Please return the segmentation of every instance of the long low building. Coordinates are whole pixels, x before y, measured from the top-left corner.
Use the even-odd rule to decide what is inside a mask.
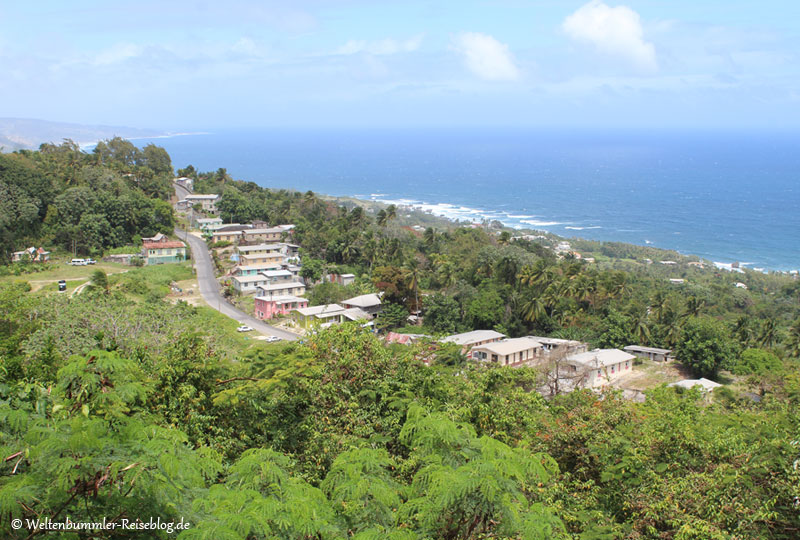
[[[635,356],[619,349],[597,349],[569,356],[563,362],[568,369],[565,378],[572,378],[575,386],[580,386],[590,388],[606,386],[611,382],[632,371]]]
[[[487,344],[505,339],[506,335],[492,330],[475,330],[469,332],[451,335],[441,339],[441,343],[454,343],[462,346],[462,351],[468,358],[472,358],[471,353],[472,348],[478,346]]]
[[[494,363],[504,366],[512,366],[531,365],[541,361],[545,354],[543,345],[533,337],[519,337],[521,338],[506,339],[478,346],[472,348],[471,355],[473,359]]]
[[[654,361],[661,362],[670,360],[672,351],[668,349],[655,348],[636,345],[630,345],[623,348],[625,351],[641,358],[645,358]]]

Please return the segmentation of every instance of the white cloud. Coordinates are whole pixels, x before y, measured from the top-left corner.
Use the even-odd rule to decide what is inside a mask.
[[[389,55],[404,52],[413,52],[419,49],[422,43],[423,35],[417,35],[403,41],[392,39],[385,39],[377,41],[354,40],[350,40],[336,50],[336,54],[343,55],[349,55],[361,53],[365,53],[373,55]]]
[[[120,63],[132,58],[139,56],[142,52],[142,48],[137,45],[129,43],[119,43],[104,51],[95,56],[92,63],[98,66],[110,65]]]
[[[520,73],[509,50],[508,46],[489,35],[475,32],[464,32],[455,37],[453,41],[453,46],[463,57],[467,68],[480,78],[487,80],[515,80],[519,78]]]
[[[624,58],[643,71],[656,71],[658,67],[654,45],[644,40],[642,27],[638,13],[625,6],[610,7],[600,0],[592,0],[567,17],[564,21],[562,27],[566,34],[575,41],[590,44],[603,53]]]

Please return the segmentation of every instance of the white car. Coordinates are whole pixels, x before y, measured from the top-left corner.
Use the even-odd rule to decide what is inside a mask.
[[[277,336],[270,336],[266,337],[265,341],[269,343],[272,343],[280,341],[283,339]]]
[[[248,332],[253,330],[253,328],[249,326],[245,325],[242,325],[237,328],[238,333],[239,332]]]

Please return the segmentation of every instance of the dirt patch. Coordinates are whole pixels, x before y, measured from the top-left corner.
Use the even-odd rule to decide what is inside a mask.
[[[641,364],[635,364],[632,372],[614,381],[612,385],[625,391],[630,391],[633,393],[645,391],[665,383],[667,384],[691,377],[691,372],[682,364],[676,361],[664,362],[656,362],[648,360],[644,360]]]
[[[201,296],[197,280],[195,279],[189,279],[176,282],[177,288],[172,288],[171,292],[166,297],[169,302],[176,303],[181,300],[193,306],[204,305],[208,305]]]

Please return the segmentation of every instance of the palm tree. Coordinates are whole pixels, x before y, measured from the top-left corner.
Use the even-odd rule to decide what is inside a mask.
[[[415,296],[415,311],[419,312],[418,282],[419,264],[417,258],[411,258],[407,263],[405,270],[406,274],[406,278],[408,281],[408,286],[414,290]]]
[[[792,325],[789,329],[789,333],[787,341],[787,351],[789,355],[796,358],[800,356],[800,319],[797,319]]]
[[[648,344],[650,337],[650,331],[647,322],[647,313],[644,312],[638,316],[633,318],[633,326],[631,330],[633,334],[640,344]]]
[[[768,318],[763,322],[759,338],[759,343],[763,346],[769,348],[773,346],[777,338],[778,329],[776,321],[772,318]]]
[[[546,307],[542,298],[538,296],[533,296],[522,306],[522,316],[523,320],[534,323],[542,319],[546,314]]]
[[[748,347],[752,340],[753,336],[751,321],[747,315],[743,315],[738,318],[733,329],[733,333],[743,347]]]
[[[666,314],[669,309],[669,296],[663,291],[657,291],[651,301],[651,312],[659,323],[664,323]]]
[[[687,299],[686,307],[685,316],[689,317],[692,316],[698,316],[705,305],[705,301],[696,297],[697,296],[692,296]]]

